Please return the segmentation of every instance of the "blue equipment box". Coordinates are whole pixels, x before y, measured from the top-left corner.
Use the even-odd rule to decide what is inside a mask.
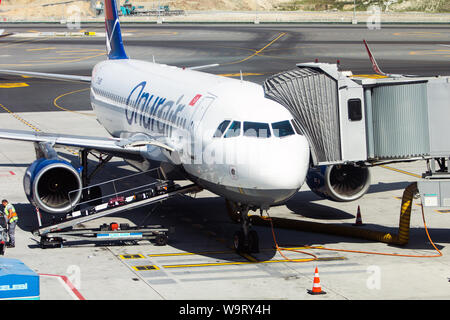
[[[0,258],[0,299],[28,299],[39,300],[40,292],[39,275],[26,266],[24,263],[16,259],[4,258]]]

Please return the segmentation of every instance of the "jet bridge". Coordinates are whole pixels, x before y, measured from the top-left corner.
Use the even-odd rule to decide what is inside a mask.
[[[448,139],[448,122],[450,118],[450,76],[424,77],[391,77],[368,75],[353,75],[348,71],[340,71],[337,64],[317,63],[300,63],[295,69],[279,73],[267,79],[264,84],[265,96],[285,106],[291,113],[309,142],[311,151],[311,168],[306,181],[311,190],[322,197],[337,201],[354,201],[366,193],[370,183],[370,175],[368,167],[385,163],[425,159],[429,170],[422,175],[427,178],[450,178],[447,162],[450,157],[450,139]],[[439,186],[432,184],[419,184],[419,190],[426,190],[431,196],[427,200],[427,204],[450,204],[450,188],[443,184]],[[443,196],[436,196],[443,192]]]
[[[315,63],[296,64],[298,68],[274,75],[265,81],[264,88],[266,96],[284,105],[293,115],[301,127],[310,144],[314,166],[322,165],[364,162],[374,163],[383,161],[425,159],[450,156],[450,139],[441,139],[448,133],[447,122],[450,117],[450,77],[407,77],[395,78],[354,76],[349,72],[339,72],[337,64]]]

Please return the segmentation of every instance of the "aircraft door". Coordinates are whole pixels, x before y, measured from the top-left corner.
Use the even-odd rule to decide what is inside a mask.
[[[215,99],[215,96],[205,96],[196,104],[189,107],[195,108],[190,120],[189,130],[191,143],[191,148],[190,152],[191,158],[196,163],[200,160],[199,157],[201,156],[203,139],[202,133],[203,125],[202,121],[207,110],[212,104]]]

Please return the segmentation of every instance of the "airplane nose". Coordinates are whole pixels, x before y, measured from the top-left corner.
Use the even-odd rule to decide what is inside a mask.
[[[309,160],[310,154],[308,142],[304,136],[297,135],[283,139],[272,140],[270,144],[264,145],[260,145],[258,152],[255,152],[250,165],[248,174],[249,180],[253,182],[260,189],[272,190],[272,192],[280,191],[279,201],[286,200],[281,198],[289,197],[301,187],[305,180],[309,165]]]

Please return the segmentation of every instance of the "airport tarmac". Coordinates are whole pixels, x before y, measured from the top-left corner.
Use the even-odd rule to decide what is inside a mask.
[[[241,256],[231,249],[233,233],[240,227],[227,216],[224,200],[204,190],[193,198],[178,197],[168,200],[148,218],[149,207],[91,222],[85,226],[98,226],[103,223],[120,222],[161,224],[169,228],[169,244],[163,247],[143,241],[137,245],[113,246],[99,246],[78,243],[61,248],[41,249],[31,231],[37,227],[37,218],[23,191],[22,179],[26,169],[36,157],[32,143],[0,141],[0,197],[9,199],[16,207],[20,219],[16,235],[16,248],[7,249],[5,256],[19,259],[41,275],[41,300],[99,299],[162,300],[260,300],[271,299],[278,300],[449,299],[449,240],[450,212],[425,208],[426,223],[431,238],[442,256],[433,248],[426,234],[419,204],[420,200],[415,200],[411,216],[410,242],[402,247],[353,238],[274,228],[277,245],[297,250],[277,252],[271,228],[255,226],[260,238],[260,253]],[[126,25],[123,31],[131,34],[124,39],[128,55],[133,57],[183,66],[203,65],[218,62],[221,66],[207,72],[238,77],[241,70],[246,79],[259,83],[272,74],[295,67],[295,63],[310,61],[317,57],[322,62],[334,62],[339,57],[343,69],[351,69],[355,74],[372,73],[361,40],[367,39],[381,66],[387,73],[450,74],[449,51],[450,35],[445,27],[404,26],[383,28],[377,31],[355,26],[154,26],[150,27]],[[98,123],[89,105],[88,87],[84,84],[0,75],[0,120],[3,128],[101,136],[109,136]],[[355,202],[339,203],[321,199],[304,185],[296,195],[284,205],[270,209],[270,216],[333,224],[353,225],[359,205],[364,224],[362,228],[397,233],[402,193],[410,182],[417,181],[426,168],[423,161],[372,168],[372,186],[364,197]],[[95,63],[105,58],[102,38],[75,38],[42,36],[25,38],[12,37],[0,39],[0,68],[89,75],[90,70]],[[114,158],[96,179],[109,179],[136,172],[120,159]],[[62,30],[54,26],[14,26],[10,28],[16,32],[34,32]],[[309,295],[317,265],[324,295]],[[71,161],[77,161],[76,150],[60,149],[60,155]],[[87,30],[101,31],[100,26],[81,26]],[[364,253],[336,251],[326,249],[361,251]],[[312,260],[310,255],[301,252],[313,253],[317,258]],[[407,257],[394,255],[413,255],[422,257]]]

